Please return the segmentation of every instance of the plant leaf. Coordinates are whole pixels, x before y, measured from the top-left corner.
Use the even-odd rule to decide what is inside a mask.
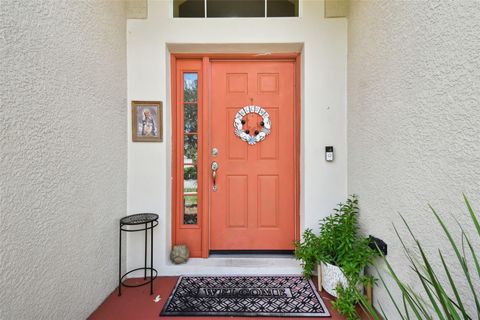
[[[454,292],[455,297],[457,302],[457,307],[461,312],[465,320],[466,319],[471,319],[468,315],[462,302],[462,300],[458,292],[457,288],[449,270],[448,266],[447,266],[443,255],[439,249],[438,251],[439,255],[446,274],[453,292]]]
[[[468,200],[468,199],[465,194],[463,194],[464,200],[468,209],[469,213],[474,224],[476,228],[477,232],[480,238],[480,224],[473,209]]]
[[[476,306],[477,311],[480,311],[480,303],[478,299],[477,294],[473,285],[465,258],[461,255],[459,250],[455,242],[448,229],[445,225],[443,221],[434,209],[430,205],[430,208],[434,214],[437,220],[440,224],[450,242],[464,273],[465,277],[472,292]],[[475,217],[474,213],[471,217]],[[480,229],[479,230],[480,233]]]

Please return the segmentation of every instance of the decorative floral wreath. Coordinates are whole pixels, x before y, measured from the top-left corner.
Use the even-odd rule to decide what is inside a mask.
[[[236,113],[233,124],[235,129],[235,133],[241,140],[246,142],[250,145],[255,145],[256,143],[264,140],[266,136],[270,134],[271,127],[271,123],[268,112],[264,109],[258,106],[250,105],[242,108]],[[248,113],[253,113],[257,114],[262,117],[262,121],[260,122],[261,130],[255,130],[252,135],[249,129],[245,130],[243,129],[243,125],[247,122],[243,119]]]

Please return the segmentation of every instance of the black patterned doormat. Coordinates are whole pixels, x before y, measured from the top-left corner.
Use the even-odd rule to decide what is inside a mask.
[[[324,303],[318,294],[312,282],[300,276],[235,276],[197,277],[180,277],[175,288],[164,307],[160,315],[177,316],[242,316],[247,317],[251,316],[278,317],[326,317],[330,315]]]

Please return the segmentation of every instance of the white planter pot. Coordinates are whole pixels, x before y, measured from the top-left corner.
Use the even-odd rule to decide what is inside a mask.
[[[334,297],[338,297],[336,290],[337,285],[340,283],[344,287],[348,285],[348,281],[340,268],[336,266],[326,263],[321,263],[322,281],[322,286],[325,291]]]
[[[348,281],[343,272],[340,268],[334,265],[326,263],[321,263],[322,282],[322,286],[325,291],[334,297],[338,297],[336,290],[337,285],[339,284],[344,287],[348,286]],[[360,291],[363,290],[363,285],[359,284],[358,288]]]

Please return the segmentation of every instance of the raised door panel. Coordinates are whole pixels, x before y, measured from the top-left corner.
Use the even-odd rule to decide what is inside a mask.
[[[227,219],[226,223],[228,228],[247,227],[248,223],[248,176],[244,175],[239,176],[226,176],[227,192],[227,202],[226,215]]]
[[[278,94],[279,92],[279,74],[277,73],[259,73],[257,76],[257,87],[258,93],[263,94]]]
[[[277,160],[279,156],[279,128],[280,118],[278,109],[270,108],[269,113],[272,125],[271,129],[271,133],[267,137],[269,143],[262,143],[258,144],[258,159],[263,160]]]
[[[227,150],[228,160],[247,160],[248,156],[247,144],[239,139],[236,135],[229,132],[234,130],[233,124],[233,120],[235,117],[235,115],[238,111],[238,109],[234,109],[230,108],[227,113],[227,118],[225,121],[227,129],[227,144],[226,146]]]
[[[227,85],[226,88],[227,93],[247,93],[248,91],[248,73],[228,73],[226,76],[227,81],[226,82]]]
[[[279,201],[279,179],[278,175],[259,175],[257,178],[258,198],[257,202],[258,226],[261,227],[278,227]]]

